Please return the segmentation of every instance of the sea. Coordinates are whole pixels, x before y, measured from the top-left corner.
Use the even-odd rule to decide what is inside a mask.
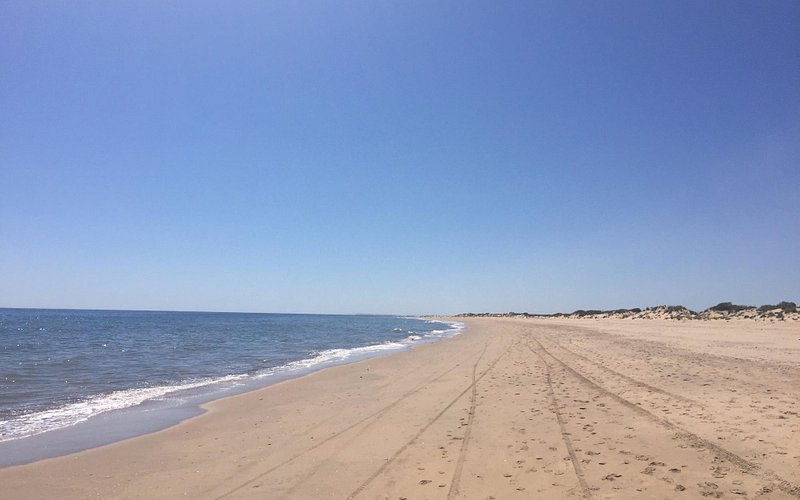
[[[156,430],[202,412],[198,405],[211,400],[251,390],[327,367],[406,350],[416,345],[438,341],[461,333],[464,324],[410,317],[369,315],[332,315],[84,310],[0,309],[0,466],[22,463],[75,451]]]

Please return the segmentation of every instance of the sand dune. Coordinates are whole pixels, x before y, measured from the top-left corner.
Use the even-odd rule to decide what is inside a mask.
[[[161,432],[66,457],[0,470],[0,496],[7,498],[175,498],[435,498],[796,498],[800,496],[800,329],[797,322],[719,322],[474,318],[463,335],[406,353],[334,368],[255,392],[212,403],[207,414]]]

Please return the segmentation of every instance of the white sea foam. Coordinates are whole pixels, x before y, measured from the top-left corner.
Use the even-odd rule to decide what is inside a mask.
[[[445,330],[434,330],[424,335],[417,335],[412,331],[408,331],[411,335],[398,342],[391,342],[346,349],[331,349],[312,353],[313,357],[296,361],[274,368],[262,373],[262,375],[269,375],[297,370],[302,370],[319,367],[321,365],[338,364],[355,358],[359,358],[387,351],[407,349],[413,342],[426,339],[440,339],[460,334],[464,328],[464,323],[453,322],[445,324],[451,327]],[[442,323],[437,321],[431,321],[428,323]]]
[[[59,428],[70,426],[86,420],[91,417],[108,411],[125,408],[137,405],[149,400],[154,400],[174,392],[196,388],[222,382],[230,382],[243,379],[247,375],[231,375],[226,377],[202,379],[176,385],[161,386],[123,390],[90,397],[82,401],[43,411],[18,416],[8,420],[0,420],[0,442],[31,436]]]
[[[432,321],[427,321],[427,323],[440,323],[449,326],[449,328],[445,330],[434,330],[429,333],[428,336],[435,337],[447,337],[457,335],[463,332],[465,325],[463,322],[454,322]]]
[[[271,369],[267,374],[291,372],[291,371],[304,370],[320,367],[320,365],[326,365],[339,364],[353,358],[367,356],[385,351],[398,350],[404,349],[408,346],[400,342],[391,342],[387,343],[346,349],[330,349],[312,353],[313,357],[291,362],[281,366]]]

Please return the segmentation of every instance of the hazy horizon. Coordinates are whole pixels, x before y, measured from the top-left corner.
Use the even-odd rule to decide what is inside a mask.
[[[201,310],[138,309],[92,308],[37,307],[24,307],[0,306],[0,309],[33,310],[47,310],[115,312],[143,312],[166,313],[201,313],[224,314],[266,314],[289,315],[326,315],[337,316],[342,315],[363,316],[406,316],[410,317],[441,316],[448,316],[472,313],[518,313],[541,314],[573,313],[579,310],[598,310],[592,307],[582,307],[571,310],[553,311],[519,310],[466,311],[439,313],[395,313],[325,312],[268,311]],[[638,308],[643,309],[664,306],[683,306],[692,311],[699,312],[709,309],[714,306],[730,301],[725,300],[701,307],[693,307],[682,304],[656,304],[613,308],[608,310],[621,309],[631,309]],[[778,301],[755,304],[733,304],[751,306],[757,308],[764,305],[776,305],[782,301],[797,302],[790,299],[783,299]]]

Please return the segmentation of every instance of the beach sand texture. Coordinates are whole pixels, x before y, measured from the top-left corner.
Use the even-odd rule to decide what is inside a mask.
[[[208,413],[160,432],[64,457],[0,470],[0,498],[361,498],[368,499],[473,498],[800,498],[800,326],[797,322],[537,319],[477,318],[467,320],[468,331],[454,338],[388,357],[336,367],[260,390],[208,404]]]

